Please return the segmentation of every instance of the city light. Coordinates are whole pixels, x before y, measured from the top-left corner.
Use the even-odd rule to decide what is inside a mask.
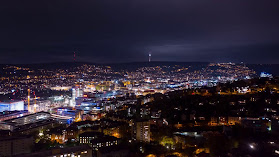
[[[229,157],[279,156],[279,5],[279,0],[255,2],[245,1],[225,1],[214,3],[207,1],[140,0],[114,1],[72,1],[65,3],[58,1],[15,2],[7,0],[1,1],[0,50],[0,157],[27,157],[31,156],[76,157],[188,157],[231,156]]]
[[[255,149],[255,144],[249,144],[249,146],[251,149]]]

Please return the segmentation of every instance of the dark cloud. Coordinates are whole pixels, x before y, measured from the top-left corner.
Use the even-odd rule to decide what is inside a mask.
[[[106,63],[111,62],[147,61],[147,53],[152,52],[153,60],[168,61],[243,61],[249,63],[279,63],[278,53],[279,37],[279,0],[264,1],[260,0],[239,0],[229,1],[219,0],[215,1],[201,0],[101,0],[73,0],[25,1],[17,0],[15,1],[3,1],[0,5],[0,63],[24,63],[47,62],[72,61],[74,51],[76,52],[78,61]]]

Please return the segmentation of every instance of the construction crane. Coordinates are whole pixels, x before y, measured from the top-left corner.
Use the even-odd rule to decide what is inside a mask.
[[[34,114],[36,111],[36,106],[37,108],[36,100],[37,98],[35,94],[35,90],[34,93]]]
[[[30,112],[30,89],[28,89],[28,112]]]

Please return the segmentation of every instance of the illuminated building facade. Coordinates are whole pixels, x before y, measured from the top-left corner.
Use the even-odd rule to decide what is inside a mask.
[[[32,102],[29,106],[30,111],[31,113],[45,111],[43,112],[47,112],[50,108],[51,110],[51,101],[49,100],[37,100],[36,102]]]
[[[79,88],[72,88],[72,100],[70,102],[70,106],[73,106],[73,108],[76,104],[76,98],[81,97],[83,97],[83,90]]]
[[[6,102],[0,102],[0,112],[7,111],[23,110],[24,110],[24,102],[22,101],[10,101]]]
[[[0,129],[5,130],[9,130],[13,131],[15,129],[20,128],[18,127],[23,128],[22,126],[31,124],[35,124],[33,125],[34,127],[36,122],[37,123],[41,125],[44,122],[50,119],[51,117],[50,113],[46,112],[36,112],[38,113],[31,114],[16,118],[7,120],[0,123]],[[30,130],[33,127],[29,127]]]
[[[81,121],[82,119],[82,115],[85,113],[83,112],[85,111],[81,110],[76,109],[76,110],[70,107],[59,107],[61,108],[56,108],[52,109],[51,113],[52,111],[51,117],[61,122],[62,123],[67,123],[69,124],[75,121],[76,122]]]
[[[118,145],[119,141],[117,140],[119,139],[113,136],[105,136],[101,138],[97,138],[92,140],[91,139],[92,147],[93,150],[97,150],[103,147],[107,147],[114,146]]]
[[[16,118],[24,116],[28,114],[28,111],[26,110],[22,110],[24,111],[5,111],[1,113],[3,114],[0,114],[0,121],[3,121]]]
[[[133,128],[133,138],[138,141],[143,142],[149,143],[150,141],[150,122],[148,121],[137,121],[139,122],[135,122]]]
[[[101,137],[103,137],[103,133],[97,132],[83,132],[85,133],[81,133],[79,136],[79,143],[84,144],[90,144],[91,142],[91,140]]]
[[[62,143],[66,142],[65,134],[67,134],[63,131],[59,131],[55,132],[52,132],[50,136],[49,134],[51,141],[56,141],[57,143],[64,144]]]
[[[81,146],[77,146],[62,148],[57,148],[49,150],[37,152],[26,154],[22,154],[14,157],[17,157],[52,157],[92,157],[92,148],[89,148],[91,147],[87,145],[83,145]]]

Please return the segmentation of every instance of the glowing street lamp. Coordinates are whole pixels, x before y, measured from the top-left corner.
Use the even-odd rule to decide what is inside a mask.
[[[255,143],[250,143],[252,144],[249,144],[250,149],[254,150],[256,147],[255,148]]]
[[[254,149],[255,147],[253,145],[249,145],[251,149]]]

